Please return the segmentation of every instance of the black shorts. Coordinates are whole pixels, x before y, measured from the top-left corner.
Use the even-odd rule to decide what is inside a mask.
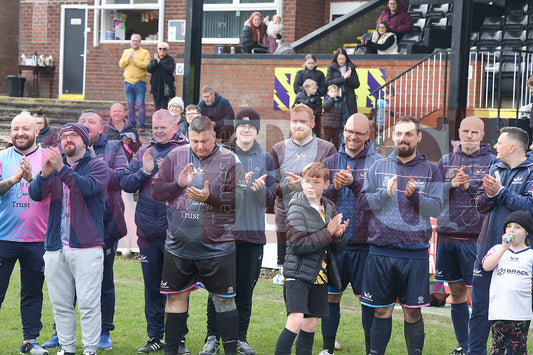
[[[473,270],[477,252],[477,243],[475,239],[467,239],[465,240],[452,238],[442,235],[438,235],[436,253],[435,281],[452,283],[456,282],[463,281],[468,288],[472,285]]]
[[[346,251],[336,256],[336,264],[341,280],[341,289],[337,290],[332,287],[328,287],[328,294],[342,294],[350,283],[355,296],[359,297],[361,296],[364,273],[365,266],[369,251],[368,250],[352,250]]]
[[[409,308],[419,308],[429,306],[429,260],[400,258],[387,256],[375,255],[369,255],[365,269],[365,274],[363,284],[363,294],[361,298],[361,303],[367,306],[375,308],[393,306],[396,302],[397,297],[402,305]]]
[[[190,289],[194,290],[201,286],[211,293],[221,297],[235,297],[236,283],[235,253],[219,257],[198,260],[184,259],[165,251],[164,257],[162,277],[160,291],[163,294],[169,294],[182,292]]]
[[[285,280],[283,293],[286,305],[287,313],[303,313],[305,318],[312,317],[318,317],[320,318],[329,316],[329,310],[327,285],[323,284],[312,284],[299,280]]]

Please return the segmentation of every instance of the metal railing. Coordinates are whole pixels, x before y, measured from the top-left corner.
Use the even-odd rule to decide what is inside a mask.
[[[449,50],[439,50],[429,55],[387,82],[370,94],[375,97],[375,143],[380,145],[392,136],[393,119],[405,115],[417,117],[423,125],[435,127],[438,117],[446,117],[447,109],[448,90],[456,90],[448,87]],[[470,62],[466,109],[470,111],[483,110],[494,111],[488,116],[496,118],[498,127],[506,125],[513,125],[520,126],[517,121],[513,123],[512,119],[518,120],[525,117],[529,118],[530,109],[525,107],[533,102],[531,91],[526,84],[528,78],[533,75],[533,52],[521,50],[479,50],[471,49],[470,54]],[[502,122],[502,118],[506,118],[506,123]],[[387,95],[392,91],[395,95]]]
[[[429,55],[412,66],[371,93],[376,99],[374,124],[375,128],[375,141],[378,146],[391,137],[394,118],[406,115],[412,116],[429,121],[431,116],[435,119],[440,116],[446,116],[448,69],[449,63],[448,59],[449,51],[445,50],[439,50]]]

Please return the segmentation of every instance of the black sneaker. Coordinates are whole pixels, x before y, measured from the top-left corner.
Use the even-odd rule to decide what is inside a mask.
[[[162,339],[151,338],[146,341],[146,345],[143,347],[138,349],[136,353],[145,354],[158,351],[159,351],[164,349],[165,345]]]
[[[178,355],[190,355],[191,353],[189,349],[187,347],[185,343],[186,342],[182,340],[181,342],[180,340],[180,344],[178,348]]]
[[[220,347],[220,343],[216,336],[212,335],[207,338],[207,339],[205,344],[203,348],[199,353],[199,355],[205,355],[218,354],[219,352]]]
[[[465,349],[461,347],[458,347],[454,349],[450,355],[466,355],[467,353],[466,349]]]
[[[242,355],[257,355],[256,351],[245,341],[239,341],[241,340],[237,341],[237,354]]]

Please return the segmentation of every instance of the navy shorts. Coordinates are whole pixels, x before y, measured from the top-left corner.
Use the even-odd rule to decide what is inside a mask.
[[[182,292],[190,289],[194,290],[199,286],[204,288],[211,293],[221,297],[235,297],[236,287],[236,258],[234,253],[224,256],[205,259],[195,260],[181,258],[172,254],[165,250],[160,291],[163,294],[169,294]]]
[[[353,292],[357,297],[361,296],[365,266],[368,255],[368,249],[366,250],[352,250],[346,251],[336,256],[336,263],[341,281],[341,289],[335,289],[331,287],[328,287],[328,294],[342,294],[350,283],[353,291]]]
[[[376,308],[392,306],[396,303],[397,297],[403,307],[418,308],[428,306],[430,298],[429,291],[429,259],[413,259],[376,255],[368,255],[363,284],[363,294],[361,298],[361,303],[367,306]]]
[[[474,263],[476,258],[476,240],[468,239],[457,239],[439,235],[437,241],[435,276],[435,281],[452,283],[462,281],[464,281],[465,285],[471,287]]]
[[[299,280],[290,279],[285,281],[283,292],[287,313],[300,313],[304,314],[304,317],[317,317],[321,318],[329,316],[329,308],[327,292],[327,285],[323,284],[312,284]]]

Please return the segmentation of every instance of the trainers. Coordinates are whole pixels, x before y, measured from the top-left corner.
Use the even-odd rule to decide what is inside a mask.
[[[22,354],[26,353],[30,354],[47,355],[49,354],[47,350],[42,348],[35,339],[31,339],[29,340],[25,340],[22,344],[20,350]]]
[[[340,351],[341,349],[341,345],[337,339],[337,336],[335,336],[334,350],[336,351]]]
[[[466,355],[467,353],[466,349],[465,349],[461,347],[458,347],[454,349],[450,355]]]
[[[333,353],[328,353],[330,352],[326,349],[324,349],[318,354],[321,355],[330,355]]]
[[[189,349],[187,347],[184,340],[180,341],[180,344],[178,348],[178,355],[190,355],[191,353]]]
[[[112,349],[112,344],[109,333],[102,333],[100,337],[99,344],[98,342],[97,349]]]
[[[273,283],[277,285],[283,286],[285,281],[285,279],[283,275],[278,273],[278,274],[275,275],[273,279]]]
[[[255,355],[257,354],[255,350],[245,341],[238,340],[237,343],[237,354],[242,355]]]
[[[96,352],[87,351],[82,354],[84,355],[97,355]]]
[[[206,355],[217,354],[219,353],[220,343],[216,336],[212,335],[207,338],[207,339],[205,344],[203,348],[199,353],[199,355]]]
[[[75,353],[73,352],[67,352],[63,349],[59,349],[61,350],[58,350],[57,355],[75,355]]]
[[[152,352],[159,351],[164,349],[165,345],[162,339],[150,338],[146,341],[146,342],[145,346],[137,350],[137,353],[146,354]]]
[[[59,342],[57,334],[58,333],[54,333],[49,340],[41,345],[43,348],[48,349],[57,347],[60,345]]]

